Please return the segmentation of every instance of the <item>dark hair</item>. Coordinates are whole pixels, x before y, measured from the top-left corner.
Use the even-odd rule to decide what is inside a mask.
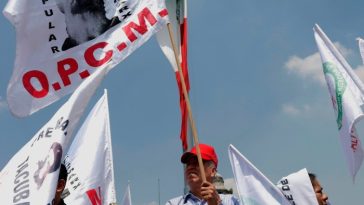
[[[313,173],[308,173],[308,174],[310,178],[311,183],[313,184],[313,183],[316,179],[316,175]]]
[[[58,181],[61,179],[65,180],[66,182],[67,180],[68,175],[67,170],[64,164],[62,163],[60,167],[60,169]]]

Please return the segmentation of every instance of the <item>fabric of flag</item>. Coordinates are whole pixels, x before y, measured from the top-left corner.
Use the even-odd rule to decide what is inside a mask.
[[[169,12],[169,18],[172,29],[173,34],[173,38],[175,42],[178,47],[178,56],[182,70],[183,75],[187,91],[188,93],[190,90],[190,84],[189,82],[187,54],[188,50],[187,46],[188,44],[187,16],[187,0],[166,0],[166,6]],[[167,27],[162,28],[156,35],[157,39],[162,50],[168,60],[172,66],[176,76],[177,84],[179,89],[180,103],[181,119],[181,123],[180,138],[182,142],[182,147],[184,152],[190,150],[193,146],[193,142],[190,128],[188,118],[188,113],[187,106],[185,98],[183,94],[181,78],[178,72],[178,68],[176,62],[169,34]]]
[[[323,65],[323,70],[329,91],[336,117],[336,121],[339,132],[341,144],[345,154],[350,173],[354,181],[356,173],[357,173],[362,163],[364,155],[360,139],[357,135],[354,124],[363,116],[363,112],[361,108],[364,102],[363,89],[364,88],[363,84],[355,73],[345,59],[335,47],[334,45],[318,25],[315,25],[314,30],[314,35],[321,57]]]
[[[275,185],[265,176],[247,159],[231,144],[229,147],[229,157],[232,168],[233,173],[240,199],[243,203],[245,205],[291,205],[285,197]]]
[[[131,195],[130,186],[128,183],[128,185],[124,195],[121,203],[119,204],[122,205],[132,205]]]
[[[73,138],[73,132],[88,102],[105,75],[106,69],[100,69],[93,76],[89,78],[80,85],[69,99],[54,115],[12,158],[2,170],[0,176],[0,198],[1,204],[28,204],[32,205],[41,204],[51,204],[54,197],[58,179],[61,161],[68,149]]]
[[[65,189],[62,196],[66,204],[88,205],[92,205],[116,203],[113,165],[112,148],[108,104],[107,94],[105,90],[104,94],[99,100],[93,108],[72,142],[71,146],[64,159],[64,163],[68,172],[68,177]]]
[[[357,38],[359,46],[359,49],[363,64],[364,64],[364,40],[361,38]]]
[[[306,169],[303,169],[299,171],[282,178],[277,184],[277,185],[282,192],[290,202],[293,205],[318,205],[318,200],[317,202],[316,194],[314,190],[308,173]]]
[[[143,44],[164,25],[168,22],[168,13],[163,0],[92,0],[88,1],[80,0],[42,0],[38,2],[17,0],[9,0],[3,12],[10,22],[16,27],[16,56],[14,70],[8,86],[7,99],[11,112],[15,115],[21,117],[29,115],[61,98],[61,97],[74,91],[80,83],[97,70],[106,67],[110,70]]]

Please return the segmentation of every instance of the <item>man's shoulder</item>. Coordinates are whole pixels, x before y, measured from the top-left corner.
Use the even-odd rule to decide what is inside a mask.
[[[182,195],[171,199],[167,201],[166,205],[174,205],[183,204],[183,201],[185,197],[186,196]]]
[[[230,194],[219,194],[221,200],[223,204],[239,204],[239,201],[234,195]]]
[[[219,194],[220,198],[222,202],[222,204],[227,205],[238,205],[240,204],[238,199],[233,195],[229,194]],[[183,205],[185,201],[185,199],[187,195],[183,195],[171,199],[166,202],[166,205]]]

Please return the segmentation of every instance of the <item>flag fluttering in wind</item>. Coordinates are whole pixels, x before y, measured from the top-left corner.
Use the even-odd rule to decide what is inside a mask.
[[[1,172],[0,177],[0,200],[2,204],[51,204],[54,197],[58,179],[61,161],[69,147],[72,140],[73,132],[91,97],[102,80],[105,74],[106,69],[100,69],[92,76],[86,80],[78,87],[70,98],[54,115],[12,158]]]
[[[65,189],[62,196],[66,204],[90,205],[88,204],[96,205],[116,203],[113,164],[112,148],[107,95],[106,90],[104,94],[99,100],[90,113],[75,137],[68,152],[65,157],[64,162],[68,172],[68,177]]]
[[[128,183],[128,185],[124,195],[121,203],[119,204],[122,205],[132,205],[131,195],[130,186]]]
[[[186,86],[187,92],[189,92],[190,88],[189,77],[188,72],[187,49],[188,42],[187,21],[187,0],[171,0],[166,2],[166,6],[169,12],[169,18],[172,29],[173,35],[173,39],[175,40],[178,47],[178,56],[182,70]],[[179,89],[180,101],[181,121],[181,125],[180,138],[182,142],[182,147],[184,152],[190,150],[193,146],[193,142],[190,128],[188,118],[188,112],[187,107],[186,100],[183,94],[181,78],[178,72],[178,68],[176,62],[169,34],[168,28],[165,25],[156,35],[157,39],[162,50],[164,54],[170,63],[176,76],[177,84]]]
[[[275,185],[265,176],[247,159],[231,144],[229,147],[229,157],[238,191],[240,199],[246,205],[284,205],[291,205],[285,197]]]
[[[317,202],[316,194],[314,190],[308,173],[306,169],[303,169],[299,171],[282,178],[278,183],[277,185],[282,192],[290,202],[293,205],[299,204],[304,205],[318,205],[318,200]]]
[[[350,173],[354,181],[356,173],[357,173],[362,163],[364,155],[360,139],[357,135],[354,124],[363,116],[363,112],[361,108],[364,102],[363,88],[364,88],[363,84],[342,55],[335,47],[334,45],[318,25],[315,25],[314,30],[314,35],[321,57],[323,65],[323,70],[329,91],[334,110],[335,110],[336,120],[339,132],[341,144],[345,154]]]
[[[97,70],[105,67],[109,70],[122,61],[145,42],[164,25],[168,22],[168,13],[163,0],[55,0],[51,1],[47,0],[36,1],[9,0],[3,12],[10,22],[16,27],[16,58],[13,73],[8,86],[7,99],[11,112],[18,117],[25,117],[56,101],[65,95],[73,92],[82,81],[91,75]]]
[[[364,40],[361,38],[357,38],[359,46],[359,49],[363,64],[364,64]]]

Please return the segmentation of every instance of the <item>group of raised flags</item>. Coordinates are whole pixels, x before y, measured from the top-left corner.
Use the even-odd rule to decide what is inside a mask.
[[[61,162],[65,164],[68,174],[67,184],[62,196],[67,204],[93,205],[116,204],[110,124],[106,91],[90,112],[77,134],[73,134],[82,115],[89,101],[107,73],[161,29],[158,39],[164,52],[164,43],[172,50],[171,39],[177,40],[179,56],[177,58],[182,67],[188,91],[189,89],[187,65],[187,43],[186,0],[165,1],[161,0],[103,0],[81,1],[59,0],[45,0],[34,2],[29,1],[9,0],[3,12],[16,29],[16,56],[13,73],[8,86],[7,99],[10,110],[15,116],[26,117],[51,104],[66,95],[72,93],[71,97],[37,133],[20,149],[0,172],[0,201],[5,204],[51,204],[55,194]],[[181,137],[183,149],[187,151],[187,112],[185,99],[181,93],[181,77],[176,76],[180,92],[181,126]],[[128,186],[121,204],[131,205],[130,187]],[[171,38],[163,34],[170,19],[176,34],[168,33]],[[176,71],[176,59],[171,67]]]
[[[355,181],[355,176],[362,164],[364,157],[364,153],[361,142],[355,128],[355,123],[362,118],[364,114],[362,108],[364,104],[364,85],[343,56],[318,25],[314,25],[314,35],[323,65],[323,71],[326,81],[334,110],[335,110],[336,121],[339,132],[341,144],[345,155],[351,176]],[[281,179],[277,186],[271,182],[248,160],[233,146],[229,146],[229,156],[240,199],[243,204],[278,204],[282,205],[287,204],[318,204],[316,198],[313,188],[306,169],[301,170]],[[358,41],[361,55],[364,63],[364,40],[359,38]]]
[[[104,77],[105,73],[105,69],[98,71],[77,88],[71,97],[37,133],[16,153],[1,172],[0,179],[0,200],[4,204],[51,204],[54,197],[59,175],[60,166],[73,140],[73,133],[90,99],[98,86]]]
[[[13,73],[8,86],[7,99],[10,110],[16,116],[25,117],[49,105],[68,94],[73,93],[69,99],[39,131],[19,150],[2,170],[0,174],[0,202],[7,204],[50,204],[53,199],[61,162],[65,163],[69,174],[65,192],[63,196],[67,203],[88,204],[107,204],[116,202],[109,117],[106,92],[94,107],[76,135],[73,134],[89,100],[107,73],[155,34],[162,50],[171,64],[175,73],[180,94],[181,128],[180,136],[183,151],[189,150],[193,144],[189,131],[189,124],[186,98],[183,94],[183,83],[188,94],[190,88],[187,61],[187,0],[99,0],[89,2],[64,0],[44,0],[36,2],[13,0],[9,0],[3,12],[10,22],[15,26],[17,39],[15,64]],[[354,124],[363,116],[362,107],[364,103],[364,85],[334,45],[317,24],[314,28],[314,36],[321,55],[324,73],[335,112],[341,142],[353,180],[364,159],[364,152]],[[278,187],[272,183],[234,147],[229,146],[229,156],[241,199],[246,204],[289,204],[286,196],[278,188],[288,186],[283,178]],[[302,170],[294,174],[293,181],[298,177],[307,189],[307,193],[312,194],[305,178],[307,171]],[[130,187],[125,196],[125,204],[131,204]],[[359,39],[360,50],[364,60],[364,41]],[[177,45],[177,55],[174,51],[173,39]],[[178,72],[178,67],[182,67],[182,77]],[[85,4],[92,8],[92,12],[86,9]],[[171,24],[171,30],[166,27],[167,22]],[[302,201],[301,197],[296,197],[294,201]],[[286,180],[293,177],[289,175]],[[296,196],[306,195],[301,193]]]
[[[319,205],[308,173],[306,169],[303,169],[297,172],[293,173],[286,177],[284,177],[275,185],[263,174],[242,154],[232,145],[230,145],[228,151],[229,157],[235,180],[239,197],[241,204],[248,205],[301,205]]]

